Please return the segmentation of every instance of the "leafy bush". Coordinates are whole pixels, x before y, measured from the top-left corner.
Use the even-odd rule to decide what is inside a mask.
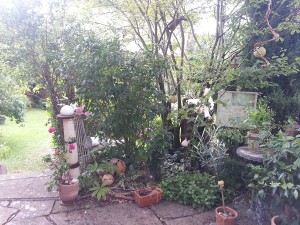
[[[224,127],[219,127],[221,128],[217,129],[217,138],[223,142],[225,143],[226,147],[237,146],[238,146],[241,144],[245,143],[246,139],[245,137],[238,128]]]
[[[192,141],[192,151],[195,155],[195,157],[199,159],[200,165],[209,171],[215,174],[217,174],[217,173],[224,162],[224,158],[225,160],[228,156],[227,151],[228,150],[225,145],[222,141],[217,139],[217,134],[216,129],[210,128],[212,129],[206,129],[205,128],[200,137],[200,134],[197,139],[193,140]]]
[[[220,200],[220,192],[217,185],[215,181],[215,177],[205,173],[202,174],[198,173],[186,174],[188,173],[181,173],[169,179],[164,180],[161,184],[164,193],[164,197],[169,200],[172,200],[185,205],[191,205],[195,208],[200,207],[204,208],[209,209],[213,208]]]
[[[148,157],[147,164],[150,171],[153,174],[156,181],[160,181],[161,179],[161,166],[163,163],[163,159],[164,155],[168,152],[168,150],[171,146],[171,141],[172,135],[166,130],[161,127],[157,127],[151,134],[151,138],[149,141],[147,150],[148,154]]]
[[[248,186],[253,194],[253,199],[254,203],[259,204],[264,201],[265,197],[269,195],[275,197],[276,202],[280,202],[286,209],[290,208],[292,212],[298,212],[300,209],[299,197],[300,189],[300,178],[299,174],[300,166],[300,135],[296,136],[297,137],[286,136],[281,132],[279,132],[278,137],[268,142],[268,147],[271,151],[264,161],[263,165],[259,166],[252,166],[250,175],[253,175]],[[293,221],[293,216],[298,216],[290,214],[289,212],[291,221]],[[299,219],[296,218],[297,222],[299,223]]]
[[[2,159],[6,159],[9,155],[10,148],[9,147],[5,145],[5,142],[4,144],[0,144],[0,160]]]
[[[294,119],[299,119],[300,117],[300,95],[299,93],[294,95],[295,96],[289,96],[285,95],[283,91],[279,89],[268,95],[266,99],[270,108],[274,111],[274,115],[275,123],[278,124],[284,124],[284,122],[288,120],[289,117],[292,117]]]
[[[25,113],[27,102],[25,95],[21,94],[20,89],[13,80],[8,77],[1,74],[0,75],[1,84],[0,89],[0,116],[1,114],[16,120],[17,124],[23,121]],[[0,68],[0,73],[2,72]]]

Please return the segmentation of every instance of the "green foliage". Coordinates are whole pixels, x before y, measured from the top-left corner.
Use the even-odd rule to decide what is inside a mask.
[[[107,136],[119,140],[124,139],[124,151],[127,158],[132,164],[136,148],[136,141],[139,137],[141,130],[149,126],[150,121],[161,112],[162,107],[159,102],[163,99],[162,93],[158,92],[155,85],[155,80],[163,68],[163,63],[161,59],[155,58],[147,52],[135,54],[129,53],[121,50],[120,44],[116,41],[105,41],[88,40],[82,47],[85,54],[83,59],[79,58],[81,75],[78,87],[78,94],[81,102],[85,105],[87,109],[93,112],[94,114],[89,121],[90,132],[95,133],[100,136]]]
[[[171,133],[166,130],[162,127],[157,127],[153,130],[154,131],[149,133],[149,137],[150,139],[147,144],[146,149],[148,155],[147,160],[147,165],[150,171],[154,177],[157,182],[161,179],[161,166],[163,163],[163,158],[168,151],[171,146],[171,143],[172,137]]]
[[[276,89],[266,97],[266,100],[270,108],[274,113],[274,120],[276,124],[284,124],[286,120],[287,121],[290,116],[294,119],[299,119],[300,117],[300,93],[296,94],[292,96],[288,96],[280,89]]]
[[[4,71],[0,69],[0,78],[1,82],[0,91],[0,116],[1,114],[16,120],[17,124],[23,121],[27,105],[27,101],[25,95],[22,95],[20,87],[9,77],[4,75],[3,74]]]
[[[191,151],[194,153],[195,157],[199,159],[200,165],[206,169],[207,169],[215,174],[217,174],[219,170],[224,162],[224,158],[225,160],[228,156],[227,151],[228,150],[225,145],[222,141],[217,139],[217,133],[216,129],[213,128],[209,129],[204,129],[200,137],[200,134],[197,139],[195,138],[192,142],[192,147]]]
[[[293,137],[289,136],[286,136],[280,131],[277,137],[268,143],[268,147],[271,151],[266,157],[262,166],[252,166],[250,175],[252,176],[251,181],[248,187],[252,190],[254,199],[256,201],[263,201],[267,194],[271,194],[278,201],[282,204],[285,205],[285,204],[298,210],[300,209],[299,201],[300,183],[299,171],[300,169],[300,136]]]
[[[219,127],[216,132],[217,132],[217,138],[223,142],[224,142],[227,148],[234,146],[238,146],[241,144],[245,143],[245,135],[243,135],[239,128],[221,127]]]
[[[217,180],[224,180],[226,183],[226,191],[229,196],[235,195],[236,191],[241,190],[246,187],[247,183],[245,181],[248,177],[249,172],[248,165],[248,164],[244,162],[239,159],[236,159],[232,157],[227,157],[229,158],[224,159],[224,161],[218,172],[215,176],[216,176]]]
[[[118,176],[118,181],[115,186],[119,187],[125,190],[132,189],[130,190],[139,188],[144,187],[143,182],[145,177],[145,173],[142,171],[130,171],[127,173],[121,173],[119,177]]]
[[[256,131],[263,131],[270,132],[274,126],[274,114],[269,107],[265,102],[266,101],[260,100],[262,101],[259,101],[256,109],[251,110],[247,112],[247,116],[246,117],[239,126],[242,128],[249,130]]]
[[[164,180],[161,184],[163,191],[164,196],[166,199],[175,201],[181,204],[191,205],[195,208],[199,207],[207,209],[213,208],[220,200],[220,192],[216,183],[214,177],[206,173],[200,174],[201,173],[186,174],[188,173],[183,173],[175,176],[171,178]]]
[[[106,200],[107,193],[111,190],[107,187],[104,187],[107,185],[104,183],[100,185],[99,183],[95,183],[95,186],[89,190],[92,191],[92,197],[96,197],[99,200]]]
[[[10,148],[4,143],[5,144],[0,144],[0,160],[8,158],[8,157],[10,153]]]

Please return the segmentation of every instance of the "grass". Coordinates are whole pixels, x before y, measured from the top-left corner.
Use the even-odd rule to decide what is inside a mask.
[[[9,173],[21,172],[34,171],[41,171],[45,169],[46,165],[42,161],[42,157],[47,154],[51,152],[51,135],[48,131],[48,129],[45,125],[48,119],[48,117],[45,111],[38,109],[31,109],[26,113],[25,120],[24,124],[17,124],[13,121],[7,118],[5,124],[0,126],[0,144],[6,144],[3,146],[7,146],[6,156],[4,159],[2,153],[2,158],[0,158],[0,164],[5,164]]]

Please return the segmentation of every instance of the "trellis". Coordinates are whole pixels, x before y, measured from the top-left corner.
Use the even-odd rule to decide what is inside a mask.
[[[90,154],[91,148],[92,147],[87,145],[87,138],[84,126],[84,121],[82,116],[75,116],[74,120],[74,124],[76,133],[76,137],[78,154],[79,159],[81,168],[84,169],[85,169],[90,159]]]

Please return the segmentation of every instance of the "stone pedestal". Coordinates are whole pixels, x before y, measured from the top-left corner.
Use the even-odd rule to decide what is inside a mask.
[[[67,152],[66,157],[67,163],[71,165],[70,173],[72,177],[77,179],[78,178],[80,174],[79,161],[77,146],[76,141],[75,142],[72,140],[76,139],[76,135],[74,123],[74,115],[67,116],[61,115],[63,114],[58,114],[57,117],[58,119],[62,119],[63,123],[64,134],[65,148]],[[70,144],[73,144],[75,148],[72,150],[68,149]]]

